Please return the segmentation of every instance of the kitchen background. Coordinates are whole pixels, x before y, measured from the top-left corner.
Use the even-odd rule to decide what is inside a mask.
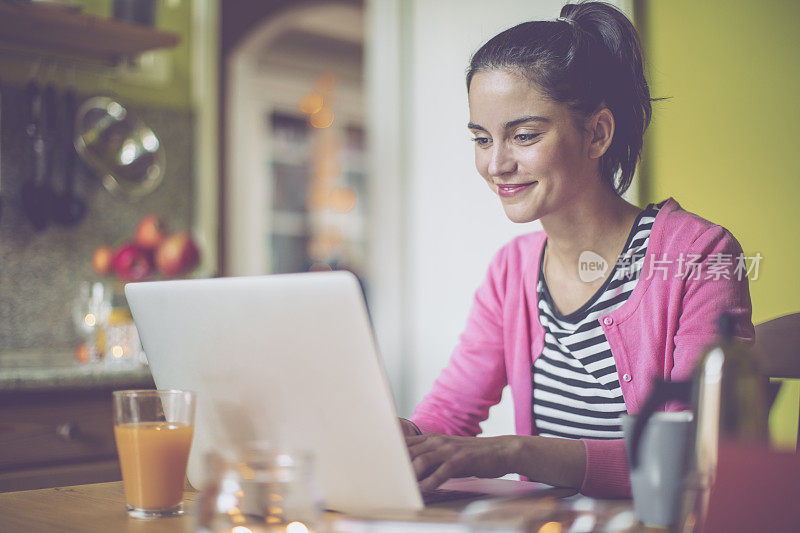
[[[102,279],[92,271],[91,258],[95,249],[103,244],[116,245],[130,238],[140,218],[152,211],[164,215],[175,228],[191,228],[194,209],[194,114],[191,107],[189,66],[191,2],[163,2],[158,13],[159,27],[180,34],[182,41],[176,48],[160,52],[159,60],[170,67],[160,81],[152,75],[122,75],[105,64],[60,58],[52,53],[38,54],[31,50],[0,49],[0,85],[2,89],[2,108],[0,112],[0,189],[3,200],[0,235],[0,353],[27,353],[36,360],[42,352],[73,352],[81,340],[73,325],[72,306],[81,282]],[[42,86],[53,82],[61,96],[70,86],[76,90],[79,101],[100,94],[117,98],[156,132],[166,154],[166,177],[155,193],[133,202],[110,195],[86,165],[77,165],[76,194],[87,205],[86,216],[75,226],[63,226],[51,220],[44,230],[38,232],[29,221],[19,200],[23,184],[32,179],[32,169],[28,157],[28,138],[25,132],[29,122],[24,85],[35,79]],[[112,4],[106,0],[82,2],[84,13],[106,18],[111,16]],[[57,191],[62,191],[64,175],[58,159],[49,185]]]
[[[37,234],[25,223],[16,200],[22,180],[21,92],[38,58],[0,49],[0,82],[3,92],[0,182],[4,206],[0,226],[0,352],[71,352],[76,340],[68,310],[79,281],[94,279],[89,262],[92,249],[129,236],[141,215],[159,212],[175,227],[191,229],[201,245],[203,262],[195,275],[240,275],[309,268],[322,263],[355,269],[363,276],[378,339],[401,415],[408,415],[446,362],[464,325],[472,296],[493,253],[514,235],[539,229],[537,222],[519,227],[507,221],[477,175],[466,128],[467,108],[462,76],[470,53],[496,32],[524,20],[556,18],[562,1],[395,0],[342,1],[164,0],[158,3],[157,28],[179,34],[180,45],[144,55],[138,67],[80,68],[75,71],[76,87],[82,96],[109,92],[139,114],[161,139],[167,156],[167,175],[158,190],[138,203],[124,203],[109,195],[88,172],[80,176],[80,192],[90,205],[86,219],[74,229],[50,228]],[[644,159],[630,198],[641,205],[673,196],[686,208],[730,228],[748,254],[762,254],[759,278],[751,283],[755,323],[797,310],[800,294],[796,273],[800,219],[794,200],[800,195],[800,152],[794,146],[800,127],[799,4],[790,0],[751,1],[621,0],[614,2],[634,18],[643,38],[652,95],[672,97],[654,104],[653,121],[646,137]],[[513,431],[510,407],[504,400],[484,426],[489,435]],[[312,115],[325,118],[310,96],[325,93],[337,118],[326,129],[310,125]],[[109,0],[80,1],[86,13],[110,17]],[[313,203],[315,181],[329,184],[320,205]],[[69,61],[58,60],[57,78],[67,80]],[[296,184],[300,175],[302,190],[280,191],[279,182]]]
[[[174,227],[191,227],[193,208],[192,113],[179,110],[129,107],[156,131],[168,156],[166,167],[169,174],[157,192],[132,205],[108,193],[89,169],[81,168],[77,177],[78,189],[76,195],[89,206],[85,218],[75,227],[65,227],[53,222],[41,233],[34,230],[17,200],[23,184],[30,178],[26,163],[27,138],[20,134],[26,127],[24,90],[8,87],[3,89],[2,130],[2,175],[4,204],[0,226],[0,311],[0,347],[4,351],[72,351],[81,340],[72,322],[72,302],[76,297],[81,282],[99,277],[92,271],[91,256],[99,245],[119,243],[129,238],[141,217],[151,212],[164,213]],[[61,177],[57,171],[55,187],[61,187]]]

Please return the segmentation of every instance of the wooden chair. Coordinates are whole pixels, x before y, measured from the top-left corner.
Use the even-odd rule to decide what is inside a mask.
[[[800,379],[800,313],[795,313],[776,318],[762,323],[755,326],[756,347],[762,356],[762,371],[768,378],[779,378]],[[797,450],[800,451],[800,417],[799,415]],[[770,400],[771,404],[778,392],[778,388],[774,387]]]

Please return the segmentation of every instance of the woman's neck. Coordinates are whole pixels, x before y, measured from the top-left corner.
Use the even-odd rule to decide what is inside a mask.
[[[549,267],[558,269],[569,278],[580,279],[578,267],[582,252],[590,251],[602,257],[612,267],[622,251],[633,224],[641,209],[627,202],[606,186],[600,186],[595,194],[584,194],[570,203],[568,207],[542,217],[541,223],[548,237],[547,252]]]

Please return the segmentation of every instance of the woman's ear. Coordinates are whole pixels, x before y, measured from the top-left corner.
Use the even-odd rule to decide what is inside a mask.
[[[607,107],[603,107],[591,117],[588,124],[589,138],[588,154],[590,158],[599,158],[603,156],[608,149],[613,139],[615,124],[613,114]]]

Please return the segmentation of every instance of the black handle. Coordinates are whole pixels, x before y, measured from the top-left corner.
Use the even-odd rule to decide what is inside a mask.
[[[39,86],[36,81],[31,81],[26,85],[25,92],[25,133],[28,139],[27,150],[28,174],[36,183],[38,176],[36,144],[38,136],[40,132],[41,100],[41,94]]]
[[[64,93],[63,98],[63,113],[62,144],[64,152],[64,170],[65,182],[64,180],[65,195],[72,197],[73,191],[75,159],[76,153],[74,143],[75,120],[77,100],[75,92],[71,89],[67,89]]]
[[[60,136],[58,114],[58,97],[55,85],[51,83],[46,86],[42,96],[42,107],[44,128],[43,135],[45,143],[45,182],[52,182],[52,177],[55,164],[55,156],[59,143]]]
[[[691,399],[692,389],[692,381],[671,382],[667,382],[659,380],[654,383],[652,391],[640,411],[636,416],[631,436],[629,455],[630,468],[633,469],[638,465],[639,446],[642,434],[650,417],[663,405],[668,402],[674,400],[689,404]]]

